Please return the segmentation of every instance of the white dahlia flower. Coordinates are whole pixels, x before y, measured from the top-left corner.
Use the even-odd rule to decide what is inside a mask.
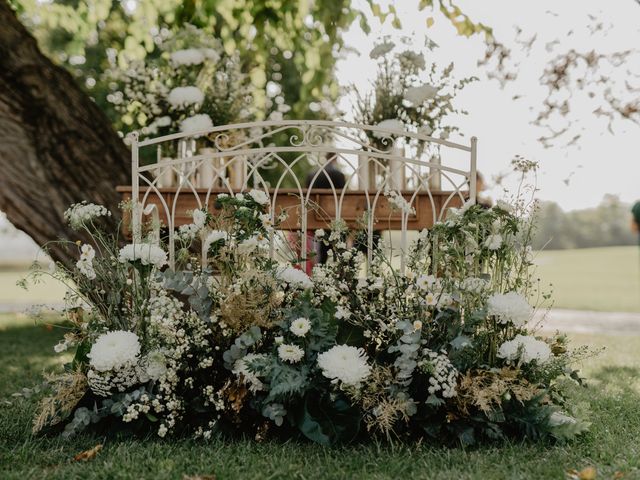
[[[144,265],[152,265],[159,268],[167,264],[167,254],[163,249],[156,245],[145,243],[140,243],[138,244],[129,244],[124,246],[119,253],[119,261],[122,263],[139,261]]]
[[[127,366],[132,366],[137,364],[141,348],[138,337],[135,333],[127,331],[112,331],[100,335],[96,340],[87,356],[90,360],[90,365],[96,370],[100,372],[105,372]]]
[[[313,284],[311,280],[307,274],[301,270],[295,268],[291,266],[286,266],[281,268],[277,272],[277,277],[282,281],[286,282],[290,286],[294,288],[307,289],[312,288]]]
[[[173,108],[185,107],[191,105],[200,105],[204,100],[204,94],[198,87],[192,86],[188,86],[184,87],[177,87],[171,90],[167,99]]]
[[[304,337],[309,331],[311,327],[311,324],[308,318],[301,317],[292,321],[289,330],[295,335],[300,337]]]
[[[540,363],[545,363],[551,356],[551,350],[548,344],[531,336],[517,335],[514,339],[505,342],[498,348],[498,357],[502,358],[510,362],[520,359],[524,363],[528,363],[534,360]]]
[[[339,381],[346,385],[353,386],[357,386],[371,374],[371,368],[367,361],[367,356],[363,349],[345,345],[336,345],[329,350],[318,355],[317,362],[324,376],[335,381]]]
[[[501,323],[508,323],[510,322],[519,327],[524,325],[531,317],[533,313],[533,309],[524,297],[515,291],[511,291],[504,294],[495,294],[490,297],[487,302],[487,308],[488,314],[497,316]]]
[[[283,361],[291,363],[296,363],[300,361],[304,356],[304,350],[296,345],[283,343],[279,345],[277,350],[279,358]]]

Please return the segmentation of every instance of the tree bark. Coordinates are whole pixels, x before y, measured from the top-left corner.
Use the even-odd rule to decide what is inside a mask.
[[[114,189],[117,184],[129,184],[129,152],[105,115],[65,69],[55,65],[40,51],[34,38],[17,19],[15,14],[5,0],[0,1],[0,207],[15,226],[28,234],[40,245],[55,239],[86,240],[83,234],[71,230],[64,221],[63,213],[70,204],[84,200],[104,205],[115,214],[118,210],[119,196]],[[76,260],[73,254],[57,243],[47,247],[52,258],[68,265]],[[118,228],[118,216],[108,220],[110,229]]]

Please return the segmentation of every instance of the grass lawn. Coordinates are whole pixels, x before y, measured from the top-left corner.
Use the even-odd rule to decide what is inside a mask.
[[[635,246],[622,247],[594,248],[569,250],[543,251],[537,255],[538,275],[544,284],[553,283],[554,307],[583,310],[640,312],[640,249]]]
[[[568,470],[596,466],[599,478],[640,478],[640,364],[637,352],[640,348],[640,337],[575,335],[576,342],[608,347],[604,354],[585,362],[584,370],[592,386],[580,392],[581,400],[590,404],[593,426],[588,434],[570,445],[545,445],[526,443],[504,444],[472,449],[448,449],[435,446],[398,446],[372,445],[330,449],[308,444],[290,444],[214,441],[207,443],[184,440],[162,440],[153,438],[145,442],[126,440],[106,440],[89,434],[68,441],[58,438],[31,438],[29,431],[34,402],[29,400],[15,401],[0,408],[0,479],[181,479],[186,475],[214,475],[218,479],[276,479],[413,478],[448,479],[564,479]],[[60,363],[51,349],[61,336],[61,329],[34,325],[25,319],[0,314],[0,400],[20,389],[34,385],[43,370],[54,368]],[[73,455],[104,442],[104,448],[94,459],[85,463],[71,461]]]

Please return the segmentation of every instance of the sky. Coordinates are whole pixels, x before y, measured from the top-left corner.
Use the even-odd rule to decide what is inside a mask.
[[[440,46],[428,58],[442,66],[454,62],[456,75],[462,77],[477,76],[480,80],[468,86],[456,99],[456,104],[470,113],[451,120],[466,135],[465,144],[472,135],[478,137],[478,167],[492,188],[486,193],[495,198],[500,198],[503,187],[496,185],[492,178],[509,170],[510,161],[517,154],[540,163],[537,182],[539,199],[556,201],[565,210],[593,207],[600,203],[605,194],[616,194],[625,202],[640,200],[640,126],[630,121],[615,123],[613,135],[607,129],[607,123],[593,114],[592,104],[577,97],[574,117],[579,119],[574,128],[584,130],[581,138],[572,148],[561,145],[545,149],[538,140],[543,131],[531,124],[535,111],[542,102],[546,91],[541,85],[539,77],[550,56],[545,47],[547,43],[560,39],[558,52],[574,48],[581,51],[607,52],[640,47],[640,4],[634,0],[611,0],[607,2],[589,0],[537,1],[521,0],[460,0],[456,2],[471,18],[492,27],[497,38],[517,52],[520,48],[514,41],[516,25],[523,30],[522,37],[527,38],[537,34],[537,40],[529,55],[519,55],[523,60],[518,69],[518,78],[503,88],[498,82],[487,78],[486,67],[478,67],[477,62],[485,54],[485,43],[480,36],[469,39],[460,36],[442,15],[436,14],[433,27],[426,29],[427,10],[418,12],[418,0],[395,1],[402,26],[400,31],[392,27],[389,18],[382,26],[376,18],[371,18],[372,31],[367,37],[356,23],[345,35],[345,45],[355,50],[348,53],[338,63],[338,79],[343,86],[354,85],[361,90],[369,88],[376,71],[376,63],[368,57],[377,38],[388,35],[394,38],[405,34],[415,39],[416,45],[423,45],[425,34]],[[633,63],[611,71],[612,85],[620,85],[628,79],[638,87],[640,75],[640,55],[635,55]],[[605,26],[603,31],[593,33],[588,27],[590,14]],[[349,110],[350,98],[344,98],[341,104],[343,110]],[[368,12],[366,2],[362,1],[359,7]],[[628,70],[635,73],[638,77],[630,79]]]

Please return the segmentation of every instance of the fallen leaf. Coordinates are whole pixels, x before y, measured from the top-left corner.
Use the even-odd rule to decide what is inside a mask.
[[[88,450],[79,453],[73,457],[73,461],[86,461],[91,460],[96,457],[96,456],[103,446],[102,444],[99,444]]]
[[[595,480],[597,475],[597,472],[595,467],[591,466],[583,469],[579,472],[578,471],[578,476],[579,480]]]

